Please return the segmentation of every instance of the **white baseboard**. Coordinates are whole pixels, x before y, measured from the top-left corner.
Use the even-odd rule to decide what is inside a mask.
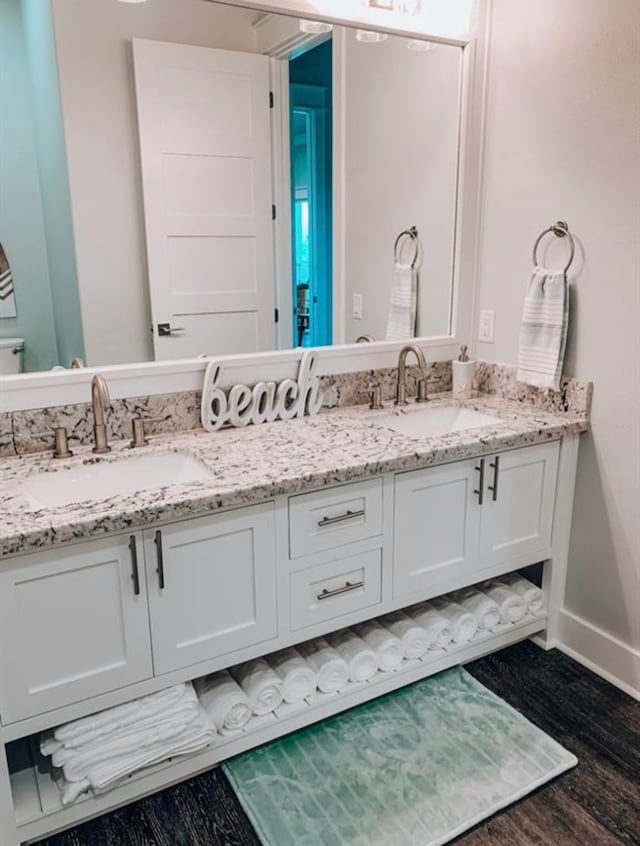
[[[558,649],[594,672],[632,697],[640,701],[640,650],[635,649],[590,623],[582,618],[564,609],[559,614],[557,640],[554,644]]]

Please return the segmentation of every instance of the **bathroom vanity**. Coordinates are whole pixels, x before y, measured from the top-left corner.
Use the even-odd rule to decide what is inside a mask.
[[[198,430],[154,438],[148,446],[132,451],[124,441],[98,460],[86,447],[64,461],[43,454],[3,460],[0,492],[5,518],[0,535],[0,729],[4,748],[0,760],[1,843],[14,846],[72,825],[195,774],[234,754],[455,664],[462,663],[535,634],[550,648],[563,595],[579,433],[588,426],[586,409],[558,412],[493,396],[482,396],[460,404],[444,398],[403,410],[346,407],[298,420],[209,433]],[[38,755],[37,732],[137,697],[514,570],[541,562],[547,612],[402,665],[401,669],[331,696],[317,695],[299,707],[285,706],[269,717],[253,720],[239,737],[219,738],[205,751],[140,772],[114,791],[63,807],[46,761]],[[140,491],[148,473],[162,473],[170,466],[174,481]],[[132,488],[107,497],[110,474],[128,469],[122,476]],[[91,500],[71,501],[73,485],[87,484],[87,472],[94,492]],[[189,459],[184,482],[174,463]]]

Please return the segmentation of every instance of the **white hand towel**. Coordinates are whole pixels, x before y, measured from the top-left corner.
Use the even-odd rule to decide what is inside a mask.
[[[317,679],[314,671],[296,649],[288,648],[267,656],[268,663],[282,680],[282,690],[283,698],[286,703],[293,704],[300,702],[313,693],[316,688]]]
[[[397,263],[394,268],[394,272],[385,340],[390,341],[402,341],[416,336],[416,317],[418,280],[417,271],[409,265]]]
[[[429,645],[429,649],[443,649],[451,642],[452,636],[451,628],[448,619],[428,602],[411,607],[407,611],[408,616],[424,629]]]
[[[527,609],[527,605],[524,599],[516,592],[512,589],[504,586],[497,582],[491,582],[483,587],[483,591],[491,598],[497,602],[500,608],[501,620],[504,623],[517,623],[525,616]]]
[[[475,617],[462,606],[447,598],[443,597],[432,600],[433,606],[448,619],[451,630],[452,638],[453,642],[458,644],[469,642],[477,632],[477,625]]]
[[[404,658],[411,660],[419,659],[428,651],[431,642],[424,628],[402,611],[386,615],[381,621],[385,628],[401,641]]]
[[[383,672],[389,672],[400,666],[403,658],[403,649],[401,641],[387,629],[374,619],[353,627],[353,631],[375,652],[378,668]]]
[[[231,669],[231,674],[250,699],[253,712],[256,716],[263,716],[272,712],[282,703],[282,681],[263,657],[245,663]]]
[[[298,651],[311,667],[317,676],[317,688],[324,693],[335,693],[345,688],[349,680],[349,671],[346,661],[329,644],[324,638],[318,638],[302,644],[297,647]]]
[[[563,271],[553,271],[540,267],[535,267],[525,298],[520,332],[517,380],[539,388],[559,390],[565,354],[569,317],[569,293],[567,280]]]
[[[499,625],[501,618],[500,608],[495,600],[478,590],[470,588],[459,592],[455,595],[456,601],[474,615],[478,629],[483,630],[491,629]]]
[[[350,682],[362,682],[369,681],[377,673],[378,663],[375,652],[359,637],[349,629],[345,629],[326,636],[327,641],[337,652],[347,664]]]
[[[249,698],[232,677],[227,669],[198,680],[195,686],[201,704],[220,733],[225,734],[234,733],[240,731],[252,716],[252,708]]]
[[[545,609],[545,602],[543,590],[517,573],[513,573],[499,579],[499,581],[520,595],[527,604],[528,612],[535,614],[541,614]]]

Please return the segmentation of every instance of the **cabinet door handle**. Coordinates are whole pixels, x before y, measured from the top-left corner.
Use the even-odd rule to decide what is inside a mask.
[[[332,590],[324,589],[321,593],[317,595],[317,600],[322,601],[328,599],[347,593],[355,591],[364,587],[364,581],[359,581],[354,583],[346,581],[346,584],[341,587]]]
[[[154,542],[156,546],[157,564],[156,572],[158,575],[159,590],[164,590],[165,586],[164,566],[163,557],[162,533],[158,529],[155,533]]]
[[[492,498],[494,502],[497,501],[498,495],[499,472],[500,462],[500,457],[496,456],[493,462],[488,465],[494,470],[493,485],[488,487],[488,490],[492,492]]]
[[[481,507],[484,502],[484,491],[485,469],[485,458],[481,458],[480,465],[475,467],[475,469],[479,474],[479,488],[474,490],[474,494],[478,495],[478,503]]]
[[[130,535],[129,547],[131,558],[131,565],[132,571],[131,576],[134,586],[134,596],[140,596],[140,585],[138,561],[137,548],[137,543],[135,535]]]
[[[346,514],[334,517],[325,517],[320,521],[318,523],[318,527],[323,528],[365,516],[365,509],[355,511],[347,510]]]

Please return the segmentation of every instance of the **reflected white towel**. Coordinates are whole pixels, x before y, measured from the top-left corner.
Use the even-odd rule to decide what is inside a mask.
[[[496,581],[483,586],[483,591],[490,597],[496,601],[500,608],[501,620],[505,623],[517,623],[524,617],[527,611],[527,604],[523,598],[515,591],[509,587],[505,587]]]
[[[499,582],[505,585],[520,595],[526,603],[529,612],[535,614],[542,613],[545,609],[545,602],[543,590],[517,573],[513,573],[499,579]]]
[[[428,651],[431,642],[425,629],[403,611],[399,611],[385,616],[381,621],[385,628],[401,641],[404,658],[411,660],[419,659]]]
[[[231,669],[231,674],[248,696],[252,707],[253,713],[257,716],[263,716],[272,712],[282,703],[282,681],[263,657],[245,663]]]
[[[569,297],[568,284],[563,271],[553,271],[540,267],[535,267],[525,297],[520,332],[517,380],[539,388],[559,390],[565,354],[569,317]]]
[[[375,652],[359,637],[349,629],[345,629],[326,636],[327,641],[347,664],[350,682],[364,682],[370,680],[377,673],[378,663]]]
[[[267,661],[282,681],[282,690],[283,698],[286,703],[293,704],[300,702],[313,693],[316,688],[316,673],[295,648],[288,648],[268,656]]]
[[[451,627],[448,619],[428,602],[407,609],[407,615],[425,630],[430,649],[443,649],[451,642],[452,636]]]
[[[198,680],[195,685],[196,691],[201,704],[213,722],[217,730],[223,734],[235,733],[241,730],[252,716],[252,707],[247,695],[232,677],[227,669]]]
[[[395,264],[385,340],[390,341],[399,341],[414,337],[416,333],[416,316],[418,279],[417,270],[408,265],[402,264]]]
[[[499,625],[501,618],[500,608],[494,599],[476,589],[471,588],[458,592],[455,596],[456,601],[474,615],[478,629],[483,630],[491,629]]]
[[[346,662],[332,646],[323,638],[318,638],[302,644],[297,647],[299,652],[316,674],[317,678],[317,688],[324,693],[335,693],[345,688],[349,680],[349,670]]]
[[[378,669],[385,673],[395,669],[401,664],[403,657],[403,648],[400,640],[376,620],[371,620],[353,627],[353,631],[372,649],[376,656]]]
[[[443,597],[432,600],[433,606],[445,616],[449,622],[453,642],[458,644],[470,641],[477,632],[477,625],[475,617],[465,608],[449,599]]]

